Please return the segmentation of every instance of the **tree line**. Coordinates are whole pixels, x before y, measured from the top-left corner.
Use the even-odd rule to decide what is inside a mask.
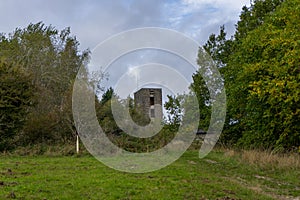
[[[226,34],[225,26],[221,26],[219,34],[211,34],[204,47],[214,60],[223,78],[227,96],[227,110],[225,126],[219,142],[229,146],[247,148],[266,148],[281,151],[293,150],[299,148],[300,144],[300,93],[300,35],[299,31],[300,11],[300,0],[256,0],[248,7],[243,7],[233,36],[229,39]],[[41,22],[36,24],[31,24],[24,29],[18,28],[12,33],[7,35],[0,34],[0,151],[12,150],[20,146],[28,146],[38,144],[52,145],[57,144],[73,144],[76,131],[72,116],[72,88],[79,68],[89,62],[90,50],[79,51],[77,38],[72,35],[69,28],[60,31],[52,26],[47,26]],[[169,96],[165,106],[169,114],[169,119],[165,121],[165,127],[153,140],[141,139],[129,137],[118,128],[112,116],[110,100],[114,93],[110,87],[101,98],[96,98],[96,111],[100,125],[116,144],[129,150],[148,151],[167,144],[173,137],[180,124],[181,117],[180,102],[184,101],[184,96],[173,97]],[[200,111],[199,129],[207,129],[210,121],[211,107],[209,91],[203,78],[200,74],[201,64],[201,58],[199,57],[199,71],[193,75],[193,82],[190,87],[198,99]],[[139,124],[146,124],[150,121],[139,113],[135,107],[132,98],[123,101],[130,104],[130,115]]]
[[[60,144],[69,142],[74,139],[75,129],[73,123],[71,105],[72,89],[75,78],[81,65],[88,61],[90,52],[88,50],[81,52],[77,49],[79,44],[75,36],[71,36],[70,27],[60,31],[51,26],[47,26],[41,22],[35,24],[31,24],[27,27],[23,29],[19,28],[9,35],[1,34],[0,39],[0,72],[1,82],[0,91],[1,95],[0,100],[0,151],[9,150],[13,149],[19,146],[28,146],[40,143],[47,144]]]

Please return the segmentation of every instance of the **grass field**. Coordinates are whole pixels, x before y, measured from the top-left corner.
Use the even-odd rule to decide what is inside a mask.
[[[249,162],[243,161],[238,154],[229,153],[223,150],[215,150],[203,159],[199,159],[196,151],[188,151],[181,158],[171,165],[158,171],[144,174],[129,174],[116,171],[107,167],[89,155],[79,156],[31,156],[27,157],[23,156],[0,156],[0,199],[118,199],[233,199],[300,199],[300,173],[299,166],[289,166],[277,167],[276,165],[264,166]]]

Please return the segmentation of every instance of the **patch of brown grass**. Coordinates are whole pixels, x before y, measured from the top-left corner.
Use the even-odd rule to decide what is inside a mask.
[[[225,156],[232,157],[238,157],[240,158],[242,162],[246,162],[250,164],[259,166],[264,168],[268,168],[291,169],[300,169],[300,154],[294,153],[273,153],[272,151],[252,150],[244,150],[238,151],[230,149],[226,149],[228,150],[225,150]]]

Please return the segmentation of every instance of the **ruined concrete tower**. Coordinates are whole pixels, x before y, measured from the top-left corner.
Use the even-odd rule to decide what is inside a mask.
[[[139,107],[144,114],[145,116],[149,116],[152,119],[162,119],[162,89],[160,88],[141,88],[141,89],[134,93],[134,101],[136,106]]]

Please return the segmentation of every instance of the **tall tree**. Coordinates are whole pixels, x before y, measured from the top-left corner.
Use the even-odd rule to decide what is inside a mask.
[[[298,122],[300,118],[299,107],[300,103],[299,92],[300,85],[299,68],[300,43],[299,24],[300,19],[299,4],[300,0],[287,0],[273,12],[268,15],[264,18],[264,23],[255,29],[249,32],[239,45],[239,49],[234,56],[239,59],[232,59],[229,65],[234,66],[239,66],[240,70],[236,75],[235,84],[239,86],[240,90],[233,89],[231,94],[241,99],[244,103],[243,112],[239,120],[245,125],[245,130],[240,141],[241,145],[252,146],[252,145],[280,149],[289,149],[300,145],[300,126]],[[240,95],[243,90],[244,96]],[[237,108],[241,106],[236,104]]]
[[[0,151],[8,150],[13,147],[13,138],[23,126],[30,106],[33,106],[34,102],[34,88],[31,77],[21,68],[16,64],[9,64],[4,61],[0,61]]]
[[[300,145],[299,126],[296,122],[299,118],[299,68],[296,63],[299,63],[299,30],[299,26],[297,22],[299,21],[299,0],[255,0],[250,7],[243,7],[234,37],[228,40],[225,39],[224,27],[221,27],[219,36],[211,35],[208,41],[204,46],[207,51],[215,60],[224,78],[227,97],[227,121],[222,135],[226,142],[242,145],[244,147],[258,147],[282,149],[290,149]],[[195,75],[194,78],[194,83],[200,84],[203,80]]]
[[[53,27],[44,25],[42,22],[35,24],[31,24],[24,29],[18,28],[12,33],[7,36],[9,37],[2,36],[0,42],[0,57],[5,57],[8,63],[17,62],[28,73],[32,74],[32,83],[35,85],[37,97],[37,104],[31,109],[23,131],[19,133],[20,143],[27,144],[41,142],[62,142],[73,138],[74,128],[72,124],[71,95],[72,88],[77,72],[81,66],[85,64],[89,57],[89,50],[81,52],[77,49],[79,44],[75,37],[71,36],[69,28],[59,31]],[[72,127],[72,130],[68,129]]]

